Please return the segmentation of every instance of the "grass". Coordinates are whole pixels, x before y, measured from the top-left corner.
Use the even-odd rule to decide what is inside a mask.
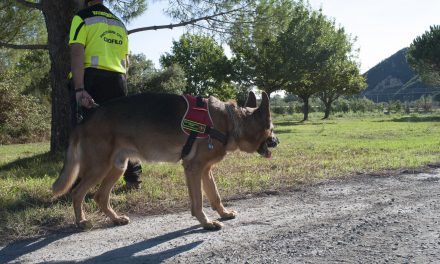
[[[290,189],[300,184],[312,183],[330,178],[343,177],[358,174],[417,168],[440,161],[440,112],[427,115],[399,115],[366,117],[361,115],[337,116],[325,121],[318,119],[318,115],[311,114],[311,121],[299,122],[297,116],[276,117],[274,121],[275,129],[281,143],[273,152],[273,158],[269,160],[261,158],[256,154],[231,153],[213,170],[220,193],[225,200],[257,193]],[[62,166],[62,158],[53,159],[46,154],[49,147],[47,143],[0,146],[0,242],[44,234],[58,229],[71,227],[73,222],[73,212],[69,197],[53,201],[51,197],[50,187]],[[182,168],[179,164],[144,164],[143,186],[141,190],[128,193],[121,192],[122,180],[116,185],[111,201],[117,211],[134,214],[149,214],[167,211],[188,209],[188,196]],[[90,197],[86,202],[88,217],[102,226],[107,223]]]

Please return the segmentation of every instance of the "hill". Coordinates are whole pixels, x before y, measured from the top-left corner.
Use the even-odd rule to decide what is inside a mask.
[[[404,48],[378,64],[369,70],[364,74],[368,85],[367,89],[360,94],[376,102],[383,102],[392,100],[409,101],[413,101],[418,99],[423,95],[434,95],[440,92],[440,87],[432,87],[422,82],[420,78],[410,67],[406,60],[406,53],[408,49]]]

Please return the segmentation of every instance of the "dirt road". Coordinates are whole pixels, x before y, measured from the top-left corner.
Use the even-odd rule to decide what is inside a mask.
[[[430,173],[407,174],[391,177],[365,175],[343,180],[328,181],[312,186],[302,187],[289,193],[229,202],[228,207],[235,209],[240,213],[236,219],[225,222],[222,231],[208,232],[202,230],[188,212],[152,217],[132,217],[132,223],[126,226],[100,229],[87,232],[73,233],[67,232],[32,240],[19,242],[0,247],[0,263],[155,263],[159,262],[172,263],[354,263],[440,263],[440,168]],[[211,217],[217,217],[208,207]]]

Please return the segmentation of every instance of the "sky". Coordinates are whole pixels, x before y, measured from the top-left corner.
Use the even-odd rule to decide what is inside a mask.
[[[362,74],[366,71],[403,48],[408,47],[415,38],[423,34],[432,25],[440,25],[440,0],[309,0],[312,8],[317,9],[322,8],[324,14],[335,20],[337,25],[345,28],[346,32],[356,39],[354,48],[359,48],[359,59]],[[166,29],[154,31],[145,31],[129,35],[130,49],[133,53],[144,53],[146,57],[154,62],[157,68],[161,67],[159,61],[160,56],[171,50],[173,40],[178,40],[181,34],[185,32],[185,28],[176,28],[172,30]],[[127,29],[149,26],[169,24],[173,22],[161,12],[167,1],[149,1],[150,5],[148,11],[127,25]]]

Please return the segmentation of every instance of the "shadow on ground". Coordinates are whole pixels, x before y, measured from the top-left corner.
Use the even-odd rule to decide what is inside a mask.
[[[11,162],[4,164],[0,166],[0,172],[5,172],[15,170],[14,177],[19,178],[25,177],[40,178],[46,175],[58,175],[63,157],[63,155],[53,155],[49,153],[40,154],[28,157],[22,158],[17,159]]]
[[[56,241],[72,235],[75,232],[71,229],[65,229],[67,230],[60,231],[56,234],[53,234],[41,237],[19,241],[11,243],[0,249],[0,263],[7,263],[15,260],[20,257],[25,255],[36,251]]]
[[[158,263],[192,249],[204,242],[202,241],[197,241],[171,248],[160,252],[137,256],[135,254],[154,247],[158,245],[172,240],[181,237],[192,234],[206,232],[208,232],[202,229],[198,225],[183,229],[156,237],[130,245],[112,250],[82,262],[80,263],[105,263],[110,262],[119,263],[127,262],[144,263]]]
[[[174,239],[192,234],[208,232],[200,228],[200,224],[190,227],[162,235],[136,243],[108,251],[100,255],[88,259],[84,261],[51,261],[45,263],[131,263],[158,263],[192,249],[204,242],[201,240],[170,248],[159,252],[143,255],[136,255],[136,254],[159,245],[170,241]],[[13,243],[0,250],[0,263],[5,263],[13,261],[20,257],[38,250],[56,241],[72,235],[75,232],[65,232],[65,233],[53,235],[41,238],[23,241]]]
[[[409,117],[404,117],[391,119],[392,122],[440,122],[440,116],[407,116]]]

